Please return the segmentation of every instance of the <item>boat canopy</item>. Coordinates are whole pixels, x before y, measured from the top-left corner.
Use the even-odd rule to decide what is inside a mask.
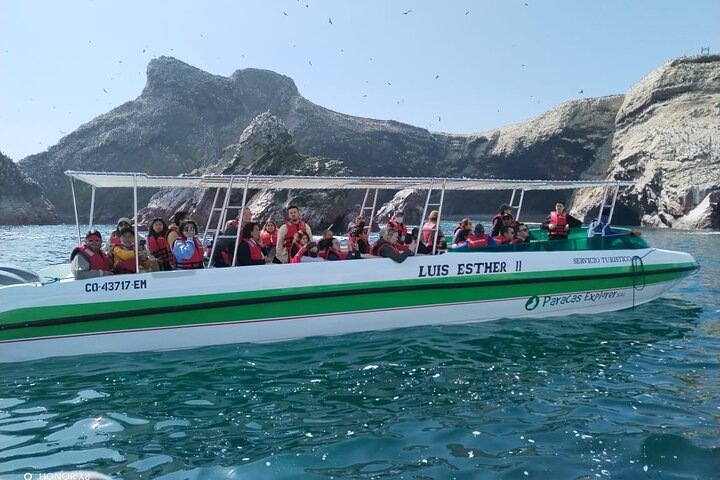
[[[319,190],[362,190],[371,189],[390,190],[413,189],[421,190],[438,189],[442,184],[445,191],[518,190],[559,190],[615,186],[633,186],[635,181],[607,181],[591,180],[583,181],[490,179],[413,177],[342,177],[275,175],[213,175],[191,176],[156,176],[142,173],[98,172],[66,171],[67,176],[97,188],[227,188],[231,186],[237,187],[241,182],[251,189],[283,190],[288,189]]]
[[[215,196],[202,239],[203,243],[211,236],[213,243],[226,236],[221,231],[228,217],[229,209],[239,210],[241,219],[246,205],[249,190],[364,190],[365,194],[360,212],[368,218],[368,224],[372,226],[377,210],[378,194],[380,190],[398,190],[411,189],[427,192],[422,218],[426,218],[431,209],[437,209],[439,223],[442,213],[445,191],[512,191],[509,205],[516,212],[515,219],[519,219],[525,192],[541,190],[572,190],[584,188],[603,188],[602,201],[597,220],[600,221],[602,209],[609,208],[608,224],[612,216],[618,192],[621,188],[634,185],[633,181],[565,180],[531,180],[419,177],[351,177],[272,175],[228,175],[208,174],[200,176],[158,176],[137,172],[100,172],[66,171],[71,180],[75,210],[78,239],[80,241],[80,229],[73,181],[78,180],[93,187],[90,211],[90,226],[93,221],[95,191],[99,188],[132,188],[134,196],[134,219],[138,213],[137,192],[139,188],[186,188],[215,189]],[[243,196],[241,205],[230,205],[232,189],[243,189]],[[434,253],[440,229],[434,227],[432,244]],[[235,236],[235,253],[241,240],[241,231],[238,227]],[[139,261],[136,254],[136,269]],[[136,230],[136,244],[138,239]]]

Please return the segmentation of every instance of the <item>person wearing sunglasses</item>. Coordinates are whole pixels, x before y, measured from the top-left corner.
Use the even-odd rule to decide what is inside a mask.
[[[75,279],[84,279],[112,275],[112,262],[108,255],[102,249],[102,236],[97,230],[91,229],[86,235],[84,244],[73,249],[71,256],[71,270]]]
[[[203,247],[197,236],[197,225],[194,221],[186,219],[179,225],[180,235],[175,241],[173,245],[173,253],[175,257],[177,269],[182,270],[197,269],[204,268],[203,259]]]

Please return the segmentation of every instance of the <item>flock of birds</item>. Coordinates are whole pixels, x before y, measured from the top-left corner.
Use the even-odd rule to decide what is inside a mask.
[[[411,15],[413,12],[412,8],[398,13],[403,16]],[[332,17],[328,17],[327,21],[329,25],[334,25]],[[436,115],[435,117],[438,123],[442,121],[442,117],[440,115]],[[289,17],[291,15],[286,11],[282,11],[283,16]],[[110,94],[107,88],[102,88],[103,92],[106,94]],[[400,99],[395,102],[398,104],[404,103],[404,99]],[[148,50],[144,47],[142,50],[142,54],[147,54]],[[312,60],[308,59],[307,63],[309,66],[313,66]],[[467,10],[464,14],[466,16],[471,14],[471,10]],[[440,74],[436,74],[434,78],[437,80],[441,78]],[[368,97],[367,92],[361,95],[364,98]],[[57,130],[65,136],[66,132],[62,130]],[[387,86],[392,86],[392,82],[387,81]],[[310,9],[310,5],[306,3],[305,7]],[[581,94],[585,93],[582,88],[579,92]],[[205,37],[201,32],[198,36]],[[524,3],[524,6],[529,6],[529,3]],[[118,60],[118,63],[122,63],[124,60]],[[345,49],[340,49],[340,52],[343,53]],[[520,67],[526,67],[523,63]],[[372,57],[368,59],[372,62]],[[540,99],[536,101],[540,104]],[[497,109],[497,112],[500,112],[500,109]],[[246,55],[242,55],[243,57]]]

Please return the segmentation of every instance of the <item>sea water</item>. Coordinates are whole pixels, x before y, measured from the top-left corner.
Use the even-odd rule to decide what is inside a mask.
[[[117,478],[192,479],[573,479],[720,479],[720,284],[720,232],[643,231],[654,247],[686,251],[694,255],[703,268],[659,299],[631,310],[603,314],[396,330],[269,344],[247,344],[176,351],[55,358],[0,366],[0,478],[50,479],[53,472],[91,469]],[[2,245],[0,261],[38,268],[65,260],[76,239],[73,226],[0,227]]]

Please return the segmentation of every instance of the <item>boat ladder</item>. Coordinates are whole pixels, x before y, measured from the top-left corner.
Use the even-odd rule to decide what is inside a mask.
[[[364,197],[361,209],[360,210],[360,216],[366,217],[366,224],[372,229],[373,220],[375,216],[378,195],[379,189],[374,189],[374,194],[373,198],[372,205],[368,205],[368,200],[372,189],[367,187]],[[369,216],[365,214],[369,210]]]
[[[420,233],[419,237],[423,238],[424,223],[432,207],[436,207],[438,212],[438,217],[436,226],[432,231],[432,254],[434,255],[436,252],[437,241],[440,229],[439,225],[442,217],[442,212],[446,183],[446,179],[443,179],[441,184],[436,188],[434,190],[436,179],[433,178],[428,189],[427,195],[422,218],[420,224]],[[416,255],[419,247],[419,238],[415,248],[415,253]]]
[[[516,212],[514,216],[515,221],[519,221],[519,219],[523,202],[525,190],[523,189],[519,189],[520,194],[519,195],[519,199],[517,204],[515,204],[515,200],[517,189],[513,189],[512,192],[510,201],[509,206]]]
[[[227,187],[221,186],[217,187],[208,219],[202,240],[203,246],[207,238],[212,237],[213,247],[208,266],[212,267],[218,250],[217,246],[220,239],[235,239],[232,260],[233,267],[236,260],[237,252],[242,232],[242,220],[245,207],[250,176],[245,176],[242,201],[241,205],[230,205],[232,191],[236,180],[236,176],[231,176],[228,183]],[[227,220],[227,212],[231,209],[238,210],[238,225],[236,233],[232,235],[223,234],[224,227]],[[216,217],[215,225],[213,227],[213,222]]]
[[[619,192],[620,186],[619,184],[606,184],[603,189],[601,204],[597,217],[597,222],[600,222],[604,211],[608,210],[608,216],[607,225],[611,224],[617,197]]]

